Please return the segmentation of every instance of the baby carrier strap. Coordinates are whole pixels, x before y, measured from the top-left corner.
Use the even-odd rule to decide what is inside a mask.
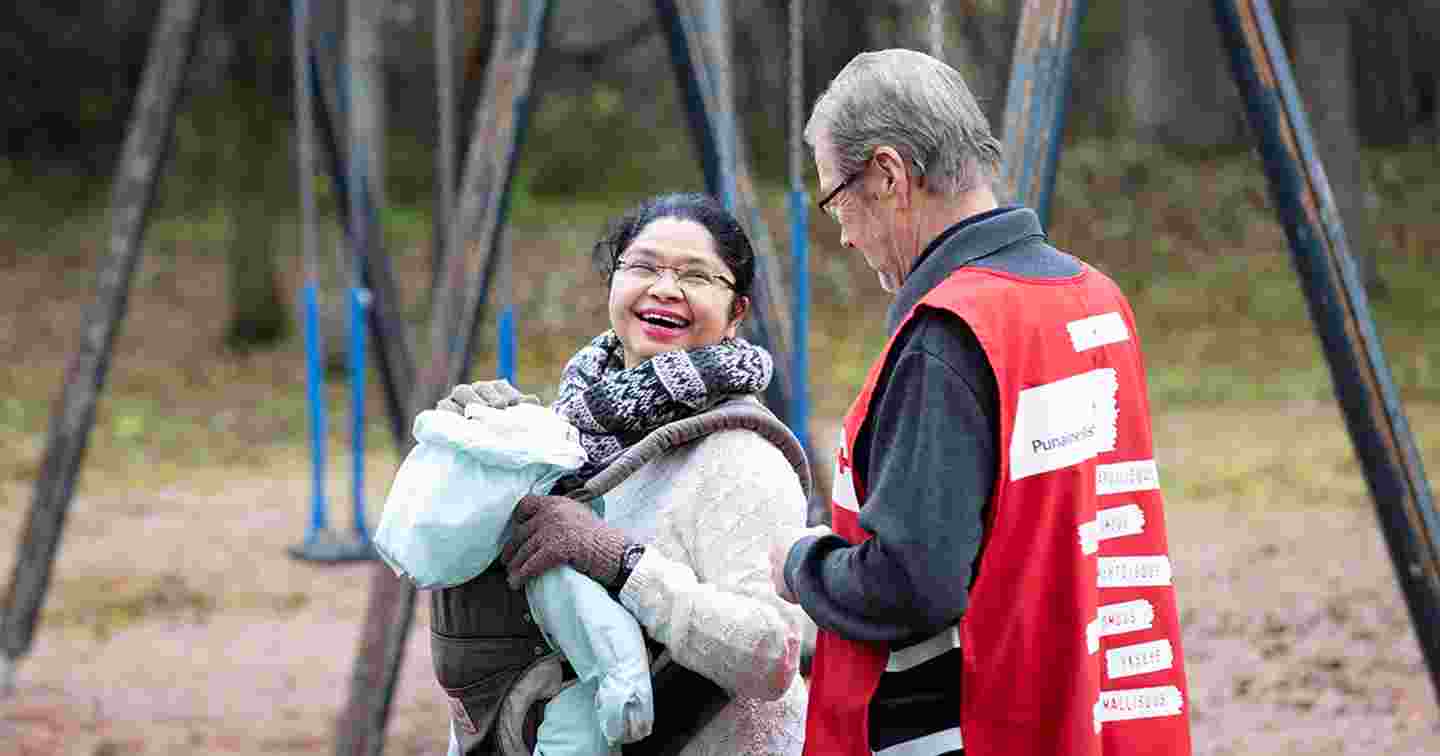
[[[533,737],[532,702],[555,695],[563,658],[548,648],[530,614],[524,591],[509,589],[503,567],[497,563],[475,578],[458,586],[431,591],[431,652],[436,679],[448,695],[462,754],[529,754],[523,739]],[[706,411],[656,428],[568,495],[583,502],[602,496],[649,462],[678,447],[717,432],[735,429],[752,430],[776,446],[791,464],[807,497],[812,483],[805,451],[792,432],[753,396],[729,399]],[[729,695],[715,682],[670,660],[669,652],[651,641],[655,719],[651,736],[625,747],[626,756],[660,756],[678,753],[729,701]]]

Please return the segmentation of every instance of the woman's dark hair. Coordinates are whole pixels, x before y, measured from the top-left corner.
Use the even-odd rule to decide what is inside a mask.
[[[746,233],[732,214],[713,196],[700,193],[672,193],[655,196],[644,201],[610,224],[605,233],[592,250],[593,262],[608,279],[613,274],[620,256],[649,223],[664,218],[673,218],[692,221],[704,227],[714,239],[717,253],[735,277],[735,291],[738,296],[749,296],[753,285],[755,265],[754,251]]]

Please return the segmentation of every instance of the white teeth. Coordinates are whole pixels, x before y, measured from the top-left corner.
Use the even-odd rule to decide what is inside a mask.
[[[657,314],[649,314],[640,316],[643,321],[671,328],[682,328],[688,325],[688,321]]]

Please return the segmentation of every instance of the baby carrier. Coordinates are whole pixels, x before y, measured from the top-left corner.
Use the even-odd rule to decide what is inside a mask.
[[[431,591],[431,648],[435,676],[447,695],[462,752],[470,756],[528,756],[532,753],[541,703],[560,692],[568,672],[562,656],[550,650],[530,615],[524,591],[508,588],[504,568],[497,564],[463,585]],[[811,481],[804,451],[790,430],[753,397],[728,400],[709,410],[656,428],[568,496],[584,502],[603,495],[649,462],[676,448],[721,430],[746,429],[757,433],[779,448],[794,468],[808,498]],[[677,753],[730,701],[727,693],[711,680],[670,661],[670,654],[652,640],[651,648],[655,719],[651,735],[624,748],[625,756],[654,756]]]

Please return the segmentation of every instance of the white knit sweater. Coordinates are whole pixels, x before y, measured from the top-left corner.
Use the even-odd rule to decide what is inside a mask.
[[[634,614],[650,636],[667,646],[676,662],[715,681],[735,697],[683,751],[683,756],[800,755],[804,732],[805,685],[798,671],[802,636],[808,619],[799,608],[776,597],[770,580],[768,550],[774,534],[805,526],[806,499],[794,470],[776,447],[749,430],[726,430],[678,448],[637,471],[605,496],[605,519],[648,546],[620,594],[620,602]]]

